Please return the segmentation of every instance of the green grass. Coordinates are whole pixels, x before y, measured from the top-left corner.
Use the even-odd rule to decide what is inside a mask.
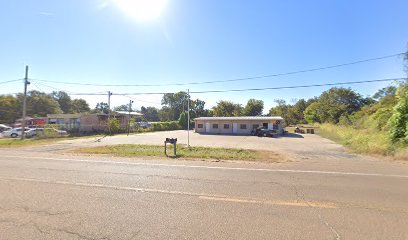
[[[89,135],[91,136],[71,137],[61,137],[41,138],[27,138],[23,140],[19,138],[0,138],[0,148],[5,148],[18,147],[36,145],[40,145],[51,144],[59,141],[66,140],[70,140],[84,138],[96,138],[103,137],[103,135]]]
[[[61,140],[60,138],[56,139],[33,139],[35,138],[20,140],[22,139],[14,139],[6,138],[4,139],[0,139],[0,148],[9,147],[30,146],[28,145],[38,145],[56,142],[59,140]]]
[[[358,129],[348,126],[342,126],[330,124],[320,124],[317,133],[324,137],[332,140],[346,146],[354,152],[359,153],[380,155],[387,156],[391,156],[397,159],[408,160],[408,153],[407,149],[400,146],[393,145],[389,140],[386,132],[382,131],[375,130],[369,129]]]
[[[254,161],[258,160],[265,161],[281,161],[283,158],[279,155],[275,153],[266,151],[248,150],[241,149],[221,148],[199,147],[188,147],[181,145],[177,145],[177,158],[202,159],[211,159],[234,160],[239,160]],[[80,153],[95,154],[105,154],[124,157],[165,157],[164,152],[164,146],[150,145],[136,145],[128,144],[126,145],[121,145],[105,146],[90,148],[83,148],[75,151]],[[169,156],[173,156],[173,147],[169,146],[167,152]]]

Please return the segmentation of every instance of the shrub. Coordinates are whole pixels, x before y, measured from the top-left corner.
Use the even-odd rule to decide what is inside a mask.
[[[160,122],[152,123],[152,127],[153,131],[162,131],[175,130],[179,130],[183,128],[179,125],[179,123],[175,121],[170,121],[172,122]]]

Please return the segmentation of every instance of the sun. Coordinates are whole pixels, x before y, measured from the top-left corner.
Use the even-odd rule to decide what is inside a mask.
[[[164,10],[167,4],[168,0],[113,0],[116,5],[127,15],[132,18],[139,21],[150,21],[159,18]]]

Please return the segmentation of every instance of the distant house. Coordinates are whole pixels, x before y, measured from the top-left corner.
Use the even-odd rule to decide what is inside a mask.
[[[87,133],[96,132],[101,132],[107,130],[108,124],[109,115],[103,113],[99,114],[47,114],[48,124],[56,124],[61,128],[70,131]],[[128,126],[130,117],[140,116],[144,115],[136,112],[123,112],[119,111],[117,112],[112,112],[111,117],[114,118],[118,118],[120,126],[124,128]]]
[[[264,117],[246,116],[244,117],[200,117],[194,119],[195,123],[195,132],[202,133],[232,134],[236,134],[249,135],[254,128],[263,127],[268,129],[275,130],[277,134],[284,134],[283,124],[284,120],[281,116],[269,117]]]
[[[26,117],[25,120],[25,126],[28,127],[35,127],[44,126],[47,122],[47,118],[45,117],[40,117],[34,118],[30,117]],[[23,121],[22,117],[21,119],[17,119],[14,124],[14,127],[21,127],[23,122]]]

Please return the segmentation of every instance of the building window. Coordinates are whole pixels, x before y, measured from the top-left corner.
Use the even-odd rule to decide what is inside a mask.
[[[259,124],[254,124],[253,127],[253,129],[257,129],[259,126]]]
[[[203,128],[203,124],[198,124],[197,127],[199,128]]]
[[[229,129],[229,124],[224,124],[224,129]]]
[[[245,124],[240,124],[240,129],[247,129],[247,125]]]
[[[217,129],[218,129],[218,124],[214,124],[213,123],[212,128]]]

